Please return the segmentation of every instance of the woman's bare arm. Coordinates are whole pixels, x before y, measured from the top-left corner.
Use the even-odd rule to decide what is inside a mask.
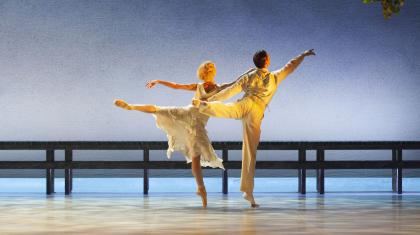
[[[153,88],[156,84],[160,84],[168,87],[174,89],[179,89],[191,91],[195,91],[197,87],[197,85],[196,83],[190,84],[180,84],[168,81],[160,80],[151,80],[153,81],[149,81],[146,85],[147,88]]]

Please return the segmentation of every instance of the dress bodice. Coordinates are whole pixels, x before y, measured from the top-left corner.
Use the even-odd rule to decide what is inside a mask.
[[[220,91],[220,86],[216,85],[215,89],[209,92],[206,92],[205,88],[203,83],[198,83],[197,86],[194,98],[197,99],[207,99]],[[200,127],[204,128],[209,118],[210,117],[206,115],[199,112],[197,107],[190,105],[191,109],[191,112],[195,113],[192,117],[194,121],[193,122],[197,124],[200,123],[196,129],[200,128]]]
[[[219,86],[216,86],[216,88],[209,92],[206,92],[205,88],[204,90],[204,86],[203,83],[199,83],[198,82],[196,91],[195,93],[195,97],[193,98],[200,99],[206,99],[212,96],[221,90]]]

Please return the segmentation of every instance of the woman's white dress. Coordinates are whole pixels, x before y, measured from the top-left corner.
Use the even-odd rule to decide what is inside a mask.
[[[164,106],[157,106],[157,111],[152,115],[155,117],[157,127],[163,130],[167,134],[168,142],[167,157],[171,159],[171,154],[175,151],[180,151],[186,158],[188,164],[193,159],[191,158],[201,156],[200,162],[202,166],[208,166],[214,168],[218,167],[219,168],[224,169],[222,161],[217,155],[212,146],[205,127],[210,117],[199,112],[197,108],[192,105],[180,107]],[[199,83],[195,93],[195,99],[200,99],[207,98],[217,93],[220,89],[218,86],[212,91],[208,93],[205,90],[203,84]]]

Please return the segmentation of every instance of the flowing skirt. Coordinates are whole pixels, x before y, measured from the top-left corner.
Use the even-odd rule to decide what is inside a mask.
[[[224,169],[223,164],[223,160],[218,157],[212,146],[205,127],[209,117],[200,113],[196,107],[191,105],[180,107],[162,106],[157,106],[157,110],[153,115],[156,120],[156,126],[161,129],[167,134],[168,142],[167,156],[170,160],[172,152],[177,151],[182,153],[186,158],[187,163],[190,163],[194,157],[201,156],[200,162],[201,166]]]

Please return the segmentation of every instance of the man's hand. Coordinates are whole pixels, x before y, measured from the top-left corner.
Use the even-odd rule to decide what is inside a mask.
[[[159,80],[151,80],[153,81],[149,81],[146,85],[147,88],[152,88],[157,84],[159,84]]]
[[[311,49],[306,51],[302,54],[305,56],[316,55],[314,52],[314,49]]]

